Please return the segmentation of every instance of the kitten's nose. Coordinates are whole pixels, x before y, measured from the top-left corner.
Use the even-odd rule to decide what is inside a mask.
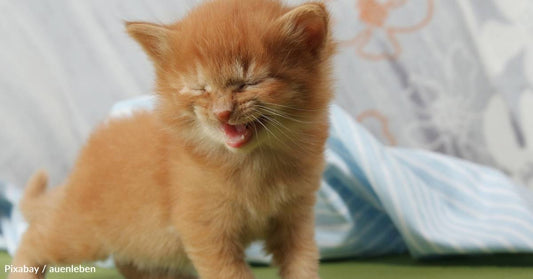
[[[230,110],[222,110],[218,111],[215,111],[214,113],[219,121],[224,122],[228,122],[229,118],[230,118],[231,112]]]

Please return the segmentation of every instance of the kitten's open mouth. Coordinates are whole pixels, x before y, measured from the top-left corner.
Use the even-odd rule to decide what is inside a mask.
[[[223,131],[226,137],[226,144],[231,147],[235,148],[239,148],[243,146],[248,143],[251,139],[255,130],[257,129],[256,120],[251,122],[242,124],[232,125],[227,123],[223,123],[222,126]]]

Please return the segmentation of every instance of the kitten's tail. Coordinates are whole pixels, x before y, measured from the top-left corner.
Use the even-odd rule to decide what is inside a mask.
[[[19,204],[19,207],[27,221],[30,222],[33,220],[36,212],[40,206],[43,194],[47,187],[48,181],[48,177],[47,173],[43,170],[39,170],[30,178],[28,182],[22,198]]]

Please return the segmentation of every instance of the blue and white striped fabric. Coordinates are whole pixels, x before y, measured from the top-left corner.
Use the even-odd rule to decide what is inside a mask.
[[[331,118],[332,125],[327,154],[328,162],[317,208],[317,239],[324,257],[337,257],[357,255],[373,255],[402,252],[407,250],[415,257],[429,257],[443,255],[463,254],[533,252],[533,193],[521,186],[515,184],[499,171],[442,155],[424,151],[385,147],[338,107],[333,107]]]
[[[316,237],[323,259],[340,258],[355,256],[370,256],[408,252],[416,258],[464,254],[533,252],[533,193],[521,186],[515,184],[499,171],[442,155],[424,151],[386,147],[381,144],[339,107],[333,105],[331,116],[332,125],[327,148],[327,164],[321,189],[318,193],[316,212]],[[152,109],[154,100],[151,96],[118,103],[113,109],[112,116],[126,116],[136,109]],[[269,261],[262,252],[260,243],[254,243],[246,252],[251,261],[262,262]],[[5,233],[21,227],[16,218],[10,222],[1,222]],[[14,243],[14,236],[6,239]]]

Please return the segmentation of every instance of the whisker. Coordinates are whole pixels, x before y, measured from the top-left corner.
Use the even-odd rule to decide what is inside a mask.
[[[269,134],[273,136],[275,140],[276,140],[280,143],[283,144],[283,143],[272,131],[271,132],[269,128],[259,119],[257,120],[259,124],[263,126],[267,132],[267,136]]]
[[[258,133],[258,132],[257,128],[255,124],[252,125],[252,126],[254,130],[254,135],[257,135]],[[260,143],[259,148],[262,152],[263,150],[263,145],[261,144]]]
[[[271,108],[266,107],[259,105],[257,105],[257,108],[259,108],[259,110],[263,110],[263,112],[267,112],[270,114],[272,114],[295,122],[307,124],[312,124],[312,122],[303,120],[301,120],[295,117]]]
[[[314,108],[309,109],[299,108],[292,106],[279,104],[266,102],[263,101],[262,103],[270,106],[275,106],[290,109],[292,110],[303,111],[311,112],[322,111],[321,109],[312,109]]]
[[[275,129],[280,132],[283,137],[291,141],[293,144],[290,148],[306,152],[310,151],[311,149],[316,143],[305,138],[299,137],[294,137],[290,135],[293,131],[292,131],[287,127],[277,120],[271,117],[265,115],[262,117],[264,117],[272,124],[273,128],[277,128]],[[286,133],[281,129],[283,129],[288,132]]]
[[[283,128],[288,132],[290,132],[290,130],[279,122],[279,121],[276,120],[267,116],[264,116],[267,120],[271,122],[273,127],[278,131],[287,139],[291,141],[294,145],[300,147],[293,137],[284,132],[281,128]]]

